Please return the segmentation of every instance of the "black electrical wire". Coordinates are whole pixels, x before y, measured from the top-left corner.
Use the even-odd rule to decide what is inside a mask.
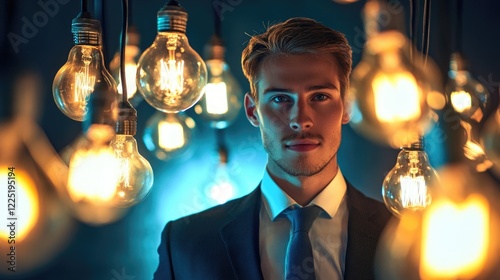
[[[428,55],[430,36],[430,27],[431,17],[430,13],[431,9],[431,0],[424,0],[423,22],[422,33],[423,37],[422,38],[422,52],[424,56],[424,67],[426,66]]]
[[[221,21],[218,15],[217,10],[218,8],[215,7],[218,5],[212,5],[213,7],[214,26],[215,28],[215,35],[221,38],[221,32],[222,34],[221,27]]]
[[[126,84],[125,63],[125,56],[126,40],[128,25],[128,0],[122,0],[122,14],[123,12],[122,21],[122,27],[120,45],[120,76],[122,88],[122,102],[127,103],[128,101],[128,97]]]
[[[89,12],[88,11],[88,1],[86,0],[81,0],[81,10],[82,14],[85,13]]]
[[[455,34],[456,38],[456,51],[461,52],[462,52],[462,42],[463,22],[463,0],[456,0],[456,9],[457,7],[456,16],[456,30]]]

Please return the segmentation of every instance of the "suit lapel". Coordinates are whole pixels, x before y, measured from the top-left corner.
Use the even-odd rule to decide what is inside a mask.
[[[228,212],[229,216],[229,221],[220,231],[221,236],[225,244],[226,248],[232,267],[237,279],[249,279],[247,280],[263,279],[260,266],[259,245],[259,216],[261,201],[260,185],[258,188],[248,195],[238,204]]]
[[[380,230],[376,217],[378,211],[368,203],[363,194],[347,183],[348,206],[349,210],[348,233],[348,241],[346,255],[345,272],[344,274],[345,280],[364,279],[373,279],[374,267],[374,254],[378,241],[378,237]]]

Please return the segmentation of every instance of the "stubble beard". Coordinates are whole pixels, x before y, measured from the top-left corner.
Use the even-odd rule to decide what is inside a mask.
[[[269,156],[270,160],[272,160],[282,171],[291,176],[298,177],[302,176],[307,177],[313,176],[319,173],[324,170],[335,157],[335,153],[327,160],[324,162],[320,162],[316,164],[310,164],[306,163],[308,156],[304,155],[299,155],[296,159],[292,161],[284,159],[278,159],[276,155],[275,150],[270,142],[265,140],[267,138],[263,136],[263,145],[265,150]]]

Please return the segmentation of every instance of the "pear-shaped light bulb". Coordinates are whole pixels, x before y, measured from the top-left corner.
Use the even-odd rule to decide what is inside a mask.
[[[136,78],[139,89],[145,100],[153,107],[158,110],[165,112],[175,112],[184,111],[193,106],[202,97],[205,86],[207,82],[207,72],[205,63],[197,52],[191,48],[185,33],[187,20],[187,12],[175,1],[171,1],[159,11],[157,16],[158,26],[158,33],[152,45],[144,51],[139,60],[137,74]]]
[[[500,108],[496,108],[498,109],[487,119],[485,123],[480,137],[480,141],[485,150],[485,152],[489,159],[494,163],[493,170],[498,174],[500,174]]]
[[[430,164],[427,155],[418,142],[410,147],[403,148],[398,155],[396,164],[389,172],[384,179],[382,189],[382,194],[383,200],[387,207],[394,215],[399,216],[405,210],[421,211],[427,207],[432,202],[431,188],[431,184],[438,179],[437,174]]]
[[[431,104],[439,103],[444,106],[444,99],[437,89],[440,85],[438,69],[429,58],[425,64],[423,59],[416,50],[413,50],[413,58],[410,57],[410,51],[413,47],[410,41],[400,32],[396,30],[388,30],[380,32],[375,28],[380,10],[379,1],[368,1],[365,6],[365,23],[368,36],[362,59],[353,71],[352,75],[349,95],[353,100],[354,105],[350,124],[355,130],[373,141],[396,148],[408,145],[415,139],[426,133],[432,124],[432,115]],[[441,96],[442,102],[435,101]]]
[[[146,147],[155,157],[161,160],[168,160],[175,158],[183,157],[189,154],[191,142],[196,124],[195,124],[194,120],[182,112],[176,113],[170,113],[156,112],[147,122],[143,136],[143,140]]]
[[[152,188],[154,179],[154,176],[152,168],[148,161],[138,152],[137,143],[135,139],[132,135],[117,134],[110,144],[115,156],[119,163],[119,178],[118,183],[113,200],[113,204],[120,207],[130,207],[140,202],[148,195]]]
[[[208,82],[205,88],[205,93],[203,97],[194,108],[196,113],[201,115],[205,120],[209,121],[212,128],[223,129],[231,125],[238,115],[242,105],[242,92],[239,84],[232,74],[228,65],[224,59],[225,48],[221,39],[218,35],[214,35],[206,47],[206,63],[208,71]]]
[[[61,67],[54,78],[52,88],[54,101],[60,110],[68,117],[77,121],[83,121],[86,115],[88,107],[87,106],[90,96],[94,91],[95,84],[101,79],[111,87],[116,88],[116,84],[105,66],[103,55],[100,42],[100,24],[98,20],[84,17],[76,17],[72,23],[72,31],[74,35],[74,41],[75,45],[71,50],[68,57],[68,61]]]

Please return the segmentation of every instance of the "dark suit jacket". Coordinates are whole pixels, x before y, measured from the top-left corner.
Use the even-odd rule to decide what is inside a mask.
[[[259,247],[259,214],[261,203],[261,193],[260,186],[247,195],[224,204],[168,223],[162,233],[161,243],[158,249],[159,257],[159,265],[153,279],[172,279],[191,280],[204,279],[222,280],[229,279],[252,280],[263,279],[260,266]],[[361,280],[374,279],[374,260],[377,243],[380,235],[391,215],[384,204],[366,196],[347,183],[348,227],[348,242],[347,247],[344,279],[352,279]]]

